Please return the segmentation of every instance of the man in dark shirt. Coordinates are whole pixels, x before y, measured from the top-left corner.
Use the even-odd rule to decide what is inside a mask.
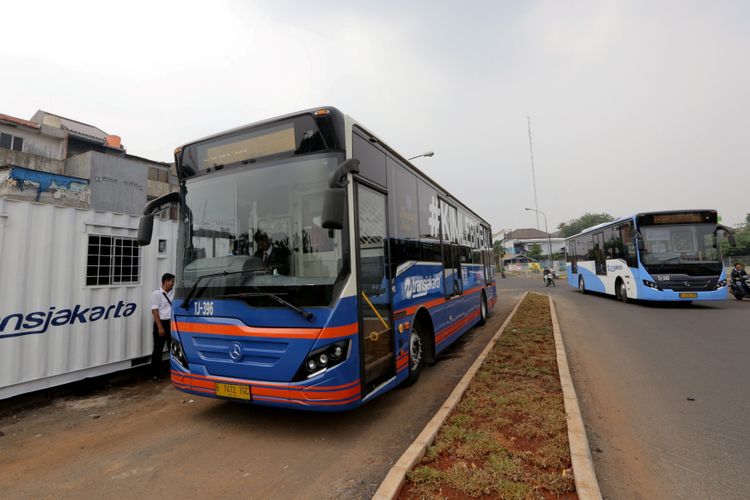
[[[276,245],[273,244],[267,234],[261,230],[257,230],[254,237],[257,249],[253,255],[261,260],[264,267],[274,274],[281,274],[288,275],[289,271],[289,250],[283,245],[279,243]]]
[[[734,269],[732,269],[732,273],[731,275],[732,281],[742,281],[748,275],[745,271],[745,266],[744,266],[738,262],[734,265]]]

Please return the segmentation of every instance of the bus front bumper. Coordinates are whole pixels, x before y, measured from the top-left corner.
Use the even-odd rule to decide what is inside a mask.
[[[694,292],[684,291],[676,291],[668,289],[664,289],[660,290],[641,286],[640,295],[636,298],[642,300],[665,301],[679,301],[683,302],[698,301],[720,301],[727,300],[728,296],[728,287],[724,286],[715,290]]]
[[[174,386],[181,391],[201,396],[259,405],[327,412],[343,411],[355,408],[361,405],[361,390],[360,379],[344,384],[333,370],[322,377],[294,383],[271,382],[223,377],[209,375],[202,365],[191,364],[189,372],[173,358],[171,358],[171,379]]]

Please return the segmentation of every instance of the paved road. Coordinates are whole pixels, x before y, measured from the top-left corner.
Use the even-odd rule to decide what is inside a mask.
[[[414,387],[392,391],[359,409],[344,414],[322,414],[273,410],[190,396],[174,390],[168,382],[131,384],[82,397],[65,398],[0,420],[0,482],[2,495],[14,498],[161,498],[165,497],[318,498],[369,498],[390,468],[434,414],[521,297],[521,290],[504,291],[487,325],[473,329],[444,354],[435,366],[428,368]]]
[[[575,386],[581,403],[602,491],[606,497],[618,499],[645,498],[750,498],[750,301],[695,304],[691,306],[623,304],[605,296],[583,295],[559,281],[556,289],[546,289],[553,295],[572,367]],[[544,290],[543,285],[535,280],[507,279],[503,286]]]

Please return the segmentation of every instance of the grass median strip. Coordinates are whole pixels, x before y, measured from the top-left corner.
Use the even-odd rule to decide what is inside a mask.
[[[463,397],[418,466],[408,474],[399,498],[457,498],[490,496],[503,498],[576,497],[569,452],[565,411],[556,360],[556,352],[548,300],[546,295],[528,294],[518,311],[480,368]]]

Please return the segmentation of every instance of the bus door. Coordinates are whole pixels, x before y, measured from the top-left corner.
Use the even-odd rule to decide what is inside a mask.
[[[384,382],[395,376],[394,336],[392,331],[391,292],[388,272],[387,229],[387,210],[386,195],[357,182],[356,186],[357,240],[359,329],[360,334],[362,377],[365,394],[369,393]]]
[[[444,290],[446,297],[451,297],[463,294],[463,286],[461,264],[460,249],[458,241],[458,236],[457,209],[440,199],[441,219],[441,229],[442,249],[444,273],[444,280],[445,286]]]
[[[598,232],[593,234],[594,249],[593,249],[595,265],[595,271],[597,275],[607,275],[606,262],[606,255],[604,235],[603,232]]]

